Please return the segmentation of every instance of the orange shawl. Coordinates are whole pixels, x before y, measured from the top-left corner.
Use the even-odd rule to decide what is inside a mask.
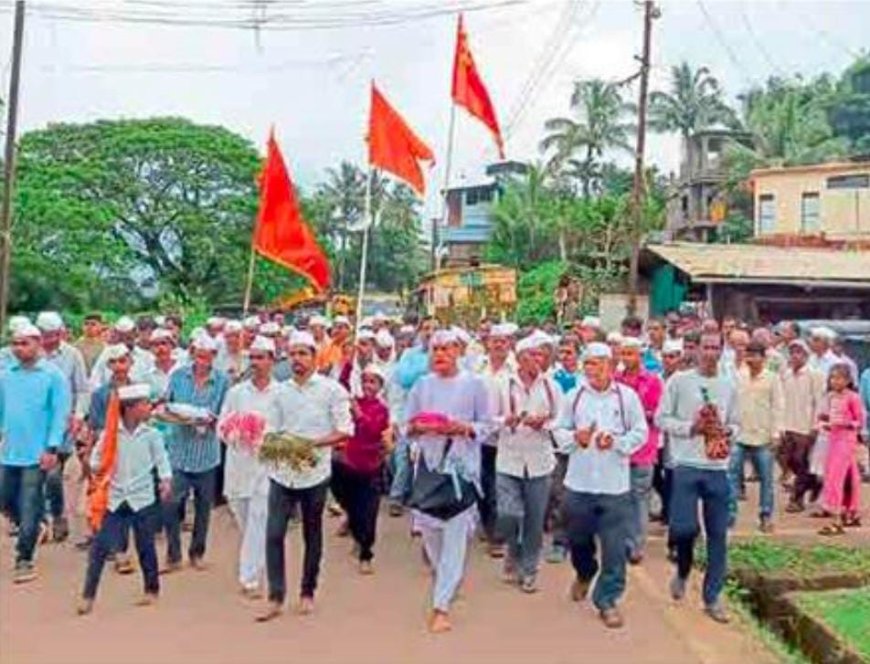
[[[99,530],[108,507],[111,481],[114,474],[117,459],[118,433],[120,422],[120,402],[117,391],[113,391],[108,403],[99,468],[94,469],[94,476],[88,511],[88,520],[94,532]]]

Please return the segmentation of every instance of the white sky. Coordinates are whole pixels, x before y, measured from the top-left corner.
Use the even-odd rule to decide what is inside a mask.
[[[369,81],[373,76],[389,99],[436,152],[438,164],[429,174],[428,212],[438,209],[434,193],[442,184],[449,114],[449,79],[454,45],[455,15],[442,15],[393,26],[263,32],[258,43],[252,31],[203,27],[171,27],[46,19],[47,4],[83,7],[99,13],[123,4],[122,0],[28,0],[32,8],[26,26],[21,113],[22,130],[34,129],[56,121],[82,122],[100,118],[181,115],[198,122],[223,124],[262,145],[273,122],[296,181],[304,187],[316,183],[326,168],[345,158],[363,164]],[[743,2],[666,0],[653,30],[653,88],[666,85],[668,68],[684,59],[709,66],[731,97],[775,73],[840,72],[862,48],[870,47],[870,2]],[[557,53],[507,140],[508,157],[535,161],[544,119],[567,112],[572,80],[582,77],[625,78],[637,68],[633,57],[640,49],[642,12],[627,1],[579,2],[561,53]],[[519,103],[523,87],[566,14],[567,0],[532,0],[516,6],[501,6],[465,15],[472,48],[504,127]],[[485,128],[459,113],[453,182],[478,179],[495,152]],[[678,165],[678,142],[672,137],[652,136],[647,157],[667,172]],[[0,63],[3,67],[3,98],[6,94],[12,22],[10,0],[0,1]],[[400,12],[433,0],[369,0]],[[314,12],[321,0],[297,4],[282,0],[286,14]],[[209,0],[176,0],[177,11]],[[211,7],[230,4],[229,0],[211,0]],[[477,0],[479,4],[497,4],[499,0]]]

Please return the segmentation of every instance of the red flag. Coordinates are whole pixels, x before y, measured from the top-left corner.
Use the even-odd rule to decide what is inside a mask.
[[[372,82],[371,110],[368,136],[369,150],[369,161],[371,165],[389,172],[403,180],[421,196],[425,193],[425,181],[418,161],[432,161],[434,156],[430,148],[416,136],[400,115],[389,104]]]
[[[112,389],[109,399],[101,444],[99,468],[94,469],[93,479],[89,488],[88,517],[89,524],[94,532],[99,531],[108,508],[111,480],[114,475],[117,459],[118,435],[120,423],[120,400],[116,389]]]
[[[325,290],[330,284],[330,272],[328,259],[316,240],[314,233],[302,217],[298,201],[283,158],[274,136],[270,134],[268,142],[266,162],[260,177],[260,204],[254,232],[253,247],[260,255],[306,277],[317,290]]]
[[[456,49],[454,61],[452,84],[452,98],[455,103],[466,108],[469,113],[480,120],[492,133],[497,146],[500,158],[504,158],[503,142],[499,126],[491,99],[477,69],[469,46],[467,34],[464,28],[462,15],[460,14],[458,21]]]

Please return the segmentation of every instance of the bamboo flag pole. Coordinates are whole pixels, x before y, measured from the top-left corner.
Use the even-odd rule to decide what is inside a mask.
[[[256,253],[254,247],[253,236],[252,234],[252,239],[246,285],[243,302],[243,316],[247,316],[249,310],[252,293],[253,280],[255,271]]]
[[[364,222],[362,248],[360,264],[358,297],[357,299],[355,329],[357,335],[360,330],[360,325],[363,315],[363,303],[365,291],[369,240],[372,223],[372,180],[375,172],[370,163],[368,169],[366,176],[366,182],[364,208]]]

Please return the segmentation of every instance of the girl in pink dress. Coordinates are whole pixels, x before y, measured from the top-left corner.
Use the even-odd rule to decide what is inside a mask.
[[[858,434],[864,421],[863,407],[859,395],[853,388],[848,365],[838,364],[830,369],[828,391],[823,409],[819,416],[820,428],[828,433],[829,445],[825,467],[822,496],[822,507],[835,516],[835,521],[821,529],[820,535],[840,535],[844,533],[844,526],[859,526],[861,479],[857,463]]]

